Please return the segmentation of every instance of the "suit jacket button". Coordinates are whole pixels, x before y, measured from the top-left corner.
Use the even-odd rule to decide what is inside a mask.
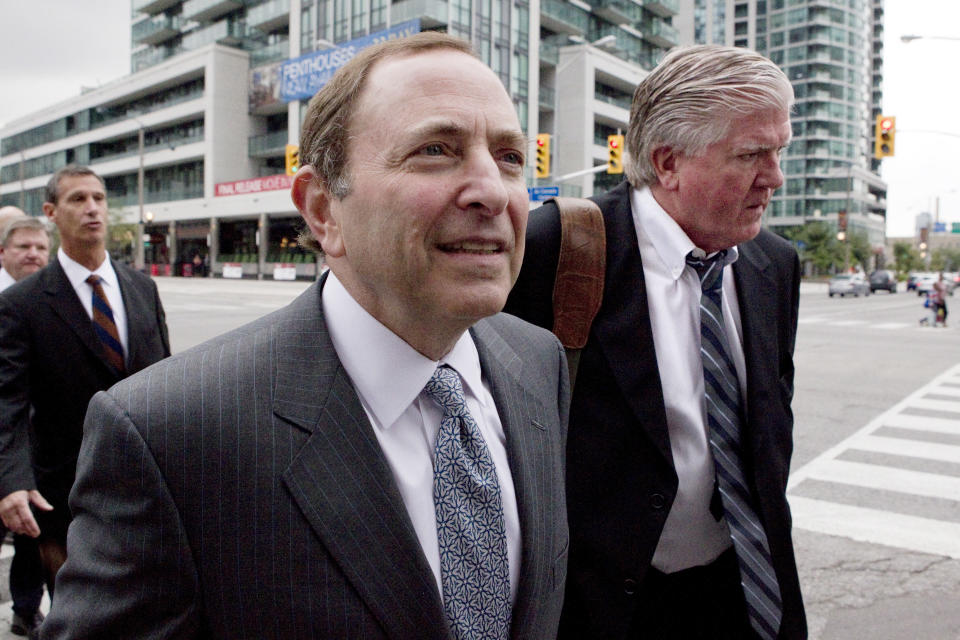
[[[632,578],[628,578],[624,580],[624,590],[625,594],[630,595],[634,595],[636,592],[638,584],[636,580]]]
[[[655,493],[650,496],[650,503],[653,509],[659,510],[663,509],[666,503],[665,497],[661,494]]]

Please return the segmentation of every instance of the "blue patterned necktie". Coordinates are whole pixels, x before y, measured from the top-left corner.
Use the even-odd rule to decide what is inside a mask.
[[[95,332],[103,345],[107,359],[116,371],[122,375],[125,371],[125,365],[123,347],[120,341],[119,335],[112,311],[102,286],[102,278],[92,274],[85,280],[93,289],[92,299],[93,323]]]
[[[723,261],[727,251],[722,251],[711,258],[701,260],[688,254],[687,262],[699,275],[702,291],[700,302],[701,328],[701,347],[709,437],[722,504],[738,561],[750,624],[761,638],[772,640],[777,636],[782,615],[782,602],[765,531],[753,507],[754,502],[744,472],[742,460],[740,387],[729,349],[722,313],[721,300]]]
[[[506,536],[500,489],[492,459],[476,423],[466,407],[460,376],[446,365],[437,368],[424,391],[441,406],[443,413],[436,444],[434,468],[434,496],[444,607],[449,624],[457,640],[501,640],[509,637],[511,602]]]

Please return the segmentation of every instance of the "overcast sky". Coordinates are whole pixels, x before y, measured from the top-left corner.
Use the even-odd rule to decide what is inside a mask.
[[[940,195],[940,220],[960,223],[960,82],[957,78],[956,60],[960,60],[960,0],[886,0],[885,30],[884,113],[897,116],[896,157],[884,161],[882,175],[889,182],[887,235],[913,235],[915,215],[925,211],[934,212],[935,197]],[[0,123],[6,123],[41,108],[79,94],[82,87],[94,87],[129,73],[131,0],[0,0],[0,12],[4,26],[0,44]],[[905,34],[952,37],[959,40],[921,39],[905,45],[899,38]]]

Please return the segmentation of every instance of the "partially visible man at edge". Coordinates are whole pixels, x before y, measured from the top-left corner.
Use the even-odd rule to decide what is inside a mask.
[[[791,518],[785,494],[792,448],[793,353],[797,322],[800,272],[797,254],[788,242],[761,228],[761,218],[773,192],[783,184],[779,156],[791,137],[792,86],[773,62],[746,49],[695,45],[674,50],[638,85],[633,98],[627,141],[627,181],[594,199],[603,211],[607,242],[605,286],[601,306],[582,354],[572,401],[567,456],[568,509],[571,532],[570,572],[560,632],[561,639],[805,639],[807,631],[791,537]],[[524,266],[505,310],[545,327],[552,326],[551,296],[561,233],[555,205],[531,212]]]
[[[47,229],[41,219],[25,216],[13,220],[4,226],[0,222],[0,293],[16,282],[46,266],[49,260],[50,237]]]
[[[49,260],[50,238],[48,229],[40,219],[28,216],[16,207],[5,207],[0,210],[0,293],[18,281],[46,266]],[[9,583],[13,612],[10,629],[13,634],[30,636],[36,632],[44,617],[40,609],[43,594],[44,574],[37,541],[28,535],[13,534],[14,554],[10,564]],[[6,534],[6,527],[1,530]]]
[[[550,333],[500,312],[521,265],[527,210],[523,157],[528,146],[510,99],[496,75],[472,54],[467,43],[440,33],[423,33],[361,50],[311,101],[301,134],[301,168],[293,180],[292,199],[324,253],[330,271],[285,309],[169,359],[93,398],[71,503],[70,554],[59,578],[57,594],[41,638],[204,638],[233,639],[554,640],[562,601],[567,542],[562,459],[569,399],[563,349]]]
[[[106,251],[107,201],[103,180],[88,167],[69,165],[55,172],[46,186],[44,212],[59,231],[61,245],[55,258],[46,267],[14,284],[0,296],[0,497],[0,517],[12,532],[37,538],[46,573],[48,592],[54,596],[54,579],[65,557],[67,529],[71,518],[67,498],[74,479],[85,411],[94,393],[170,354],[164,313],[155,283],[148,277],[110,259]]]

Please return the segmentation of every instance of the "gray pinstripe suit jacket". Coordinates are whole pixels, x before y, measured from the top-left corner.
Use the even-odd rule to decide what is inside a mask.
[[[414,640],[449,638],[438,590],[375,436],[327,334],[320,303],[321,281],[283,310],[158,364],[94,397],[87,415],[77,477],[70,501],[75,516],[68,537],[69,559],[58,577],[55,601],[42,632],[42,638],[283,638],[384,638]],[[552,334],[500,313],[475,325],[472,332],[505,429],[522,528],[522,566],[511,636],[517,639],[555,638],[562,600],[568,538],[565,510],[563,457],[568,407],[566,368],[561,349]]]

